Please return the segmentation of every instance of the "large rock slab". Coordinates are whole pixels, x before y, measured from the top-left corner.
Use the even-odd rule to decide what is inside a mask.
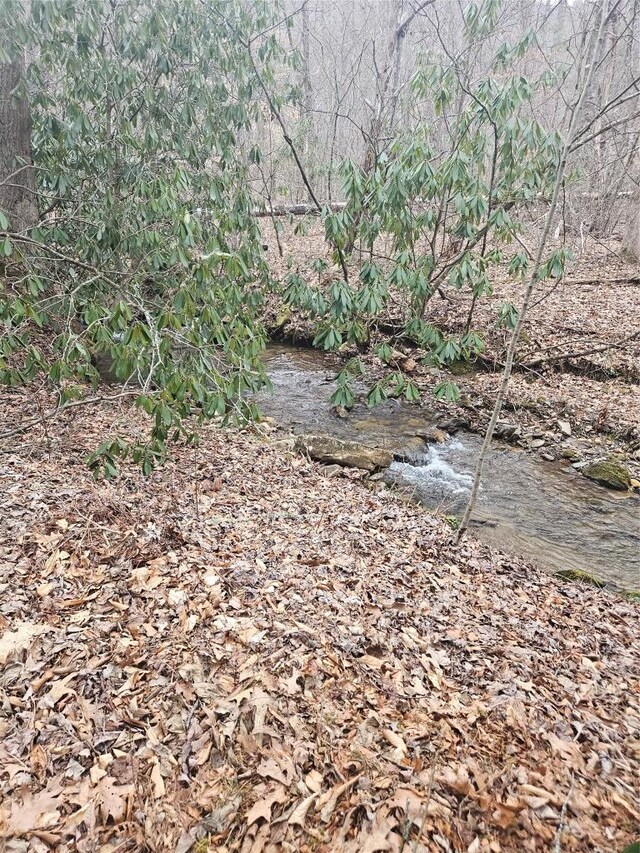
[[[393,460],[393,453],[389,450],[365,445],[350,441],[340,439],[327,435],[321,434],[319,435],[299,435],[296,441],[296,448],[299,452],[308,454],[314,460],[328,464],[337,464],[347,467],[359,468],[369,472],[373,472],[389,466]]]

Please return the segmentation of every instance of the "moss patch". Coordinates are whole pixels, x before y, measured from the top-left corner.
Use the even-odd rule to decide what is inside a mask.
[[[446,366],[450,373],[455,376],[462,376],[474,374],[478,372],[478,367],[474,362],[463,359],[459,359],[450,363]]]
[[[623,464],[613,457],[609,457],[608,459],[590,464],[581,470],[584,476],[609,488],[625,491],[629,489],[631,484],[631,480],[629,472]]]
[[[640,603],[640,590],[624,590],[622,594],[624,598],[631,601]],[[637,852],[640,853],[640,850]]]
[[[579,570],[562,570],[554,573],[554,577],[564,580],[577,581],[588,584],[597,588],[601,589],[605,587],[605,583],[601,580],[587,572]]]

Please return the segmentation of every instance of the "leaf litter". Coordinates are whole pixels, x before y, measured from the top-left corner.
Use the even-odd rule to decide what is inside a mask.
[[[83,454],[112,427],[114,410],[77,411],[50,443],[17,446],[0,457],[2,528],[0,579],[0,849],[8,851],[241,851],[439,851],[619,851],[635,839],[640,821],[637,780],[640,776],[638,605],[607,592],[559,582],[526,563],[469,540],[455,549],[446,523],[389,492],[370,493],[352,471],[339,478],[252,430],[227,432],[206,428],[195,466],[193,449],[178,449],[173,460],[146,481],[132,466],[112,482],[94,482],[82,462]],[[118,412],[134,431],[136,417],[123,405]],[[15,393],[10,405],[29,404]]]

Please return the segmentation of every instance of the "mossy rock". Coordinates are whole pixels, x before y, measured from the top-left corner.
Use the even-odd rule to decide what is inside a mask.
[[[450,373],[455,376],[462,376],[477,373],[479,369],[475,363],[465,359],[460,359],[450,363],[446,366]]]
[[[560,455],[561,457],[570,461],[571,462],[575,462],[581,460],[581,455],[580,451],[575,448],[571,447],[561,448]]]
[[[281,332],[284,328],[292,319],[292,312],[290,306],[285,306],[279,313],[275,320],[271,331],[274,333]]]
[[[605,583],[601,580],[587,572],[580,570],[562,570],[554,573],[554,577],[563,580],[567,580],[581,582],[595,587],[601,589],[605,587]]]
[[[609,488],[622,491],[628,490],[631,485],[631,478],[628,470],[620,461],[613,457],[610,457],[602,461],[592,463],[584,467],[581,472],[584,476]]]

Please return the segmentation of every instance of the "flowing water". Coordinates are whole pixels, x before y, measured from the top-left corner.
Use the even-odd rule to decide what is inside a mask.
[[[583,571],[623,589],[640,590],[640,497],[609,491],[583,478],[569,464],[545,462],[521,450],[496,444],[487,459],[477,507],[471,522],[479,537],[509,553],[521,554],[549,571]],[[344,420],[335,416],[329,402],[335,386],[336,361],[313,350],[272,345],[266,353],[267,370],[273,386],[273,393],[263,392],[257,397],[262,411],[296,432],[322,433],[394,449],[408,461],[394,462],[385,475],[388,482],[409,492],[429,508],[460,515],[466,505],[481,439],[477,436],[461,432],[444,443],[425,446],[415,434],[436,423],[427,407],[406,406],[391,400],[374,409],[357,405]]]

